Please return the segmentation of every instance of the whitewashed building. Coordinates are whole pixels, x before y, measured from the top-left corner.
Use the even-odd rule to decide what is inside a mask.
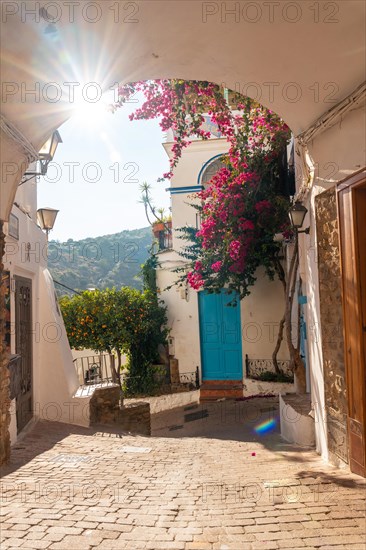
[[[199,227],[197,210],[191,206],[199,200],[196,193],[205,187],[214,174],[222,167],[220,157],[228,151],[229,144],[220,135],[216,127],[206,115],[205,130],[211,131],[211,138],[206,141],[194,139],[189,147],[185,148],[171,180],[171,186],[167,191],[171,194],[172,239],[168,241],[171,248],[160,247],[158,259],[157,283],[163,300],[167,306],[170,349],[170,355],[178,360],[179,371],[182,380],[193,379],[197,366],[201,382],[201,397],[241,397],[245,395],[253,395],[274,389],[266,384],[258,384],[248,377],[250,370],[272,370],[272,355],[277,339],[278,328],[285,306],[283,289],[280,281],[270,281],[262,269],[257,272],[257,280],[250,295],[241,301],[237,300],[237,307],[226,307],[236,299],[235,293],[210,294],[195,291],[188,285],[171,287],[180,278],[175,269],[186,266],[186,261],[179,253],[187,244],[178,230],[186,226]],[[287,347],[284,341],[278,353],[278,362],[286,369],[289,356]],[[168,133],[164,148],[171,157],[172,133]],[[278,390],[292,390],[292,384],[278,385]]]

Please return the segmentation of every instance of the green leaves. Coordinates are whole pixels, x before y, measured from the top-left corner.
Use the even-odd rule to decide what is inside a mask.
[[[149,290],[142,292],[126,286],[118,290],[114,288],[101,291],[87,291],[72,298],[65,297],[60,300],[60,304],[70,345],[73,349],[89,349],[127,354],[129,361],[130,374],[144,378],[149,367],[157,358],[159,344],[165,344],[167,335],[166,322],[166,308],[159,303],[156,294]]]

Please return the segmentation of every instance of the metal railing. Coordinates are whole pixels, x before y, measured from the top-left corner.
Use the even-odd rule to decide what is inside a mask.
[[[180,384],[185,385],[193,385],[198,390],[200,386],[199,367],[197,366],[195,371],[186,373],[181,373],[179,374]]]
[[[88,385],[97,384],[105,382],[113,382],[113,378],[110,354],[95,354],[97,355],[79,357],[73,360],[79,380],[80,385]]]
[[[164,250],[168,250],[172,248],[172,229],[170,228],[158,232],[157,236],[158,244],[158,250],[160,251]]]
[[[95,355],[79,357],[73,360],[78,377],[80,386],[89,387],[97,384],[114,383],[113,369],[110,354],[95,354]],[[167,365],[165,371],[162,369],[154,374],[152,381],[152,390],[165,387],[165,391],[169,394],[169,388],[171,384],[170,370]],[[179,385],[199,389],[200,385],[200,381],[199,368],[197,367],[195,371],[186,373],[179,373]],[[141,376],[131,376],[128,371],[121,371],[121,383],[123,388],[128,389],[143,387]]]
[[[248,355],[245,356],[246,376],[249,378],[253,378],[255,379],[265,373],[271,373],[276,374],[276,372],[273,361],[272,359],[249,359]],[[290,364],[290,360],[277,360],[278,365],[283,374],[287,377],[293,378],[293,372],[291,371]]]

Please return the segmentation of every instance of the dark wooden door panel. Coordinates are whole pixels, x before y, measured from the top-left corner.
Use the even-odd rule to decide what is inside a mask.
[[[15,277],[15,316],[16,338],[16,353],[21,356],[20,369],[21,369],[20,376],[21,381],[19,391],[16,397],[16,406],[17,428],[18,434],[31,419],[33,415],[33,394],[32,383],[33,379],[32,364],[32,284],[31,280],[20,277]]]

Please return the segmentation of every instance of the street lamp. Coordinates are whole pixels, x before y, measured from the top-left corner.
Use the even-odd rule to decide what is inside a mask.
[[[56,218],[59,211],[51,208],[42,208],[37,210],[37,216],[38,222],[41,228],[42,229],[46,231],[47,235],[47,237],[49,233],[53,228],[55,221]]]
[[[310,227],[303,230],[299,230],[302,226],[307,212],[308,212],[307,208],[300,203],[301,202],[296,201],[289,211],[289,215],[291,223],[293,227],[297,233],[303,233],[310,234]]]
[[[57,129],[47,140],[42,147],[39,152],[40,171],[35,171],[25,172],[23,176],[30,176],[25,180],[21,182],[24,183],[30,179],[36,176],[42,176],[46,175],[49,163],[53,160],[59,143],[62,143],[62,139]]]

